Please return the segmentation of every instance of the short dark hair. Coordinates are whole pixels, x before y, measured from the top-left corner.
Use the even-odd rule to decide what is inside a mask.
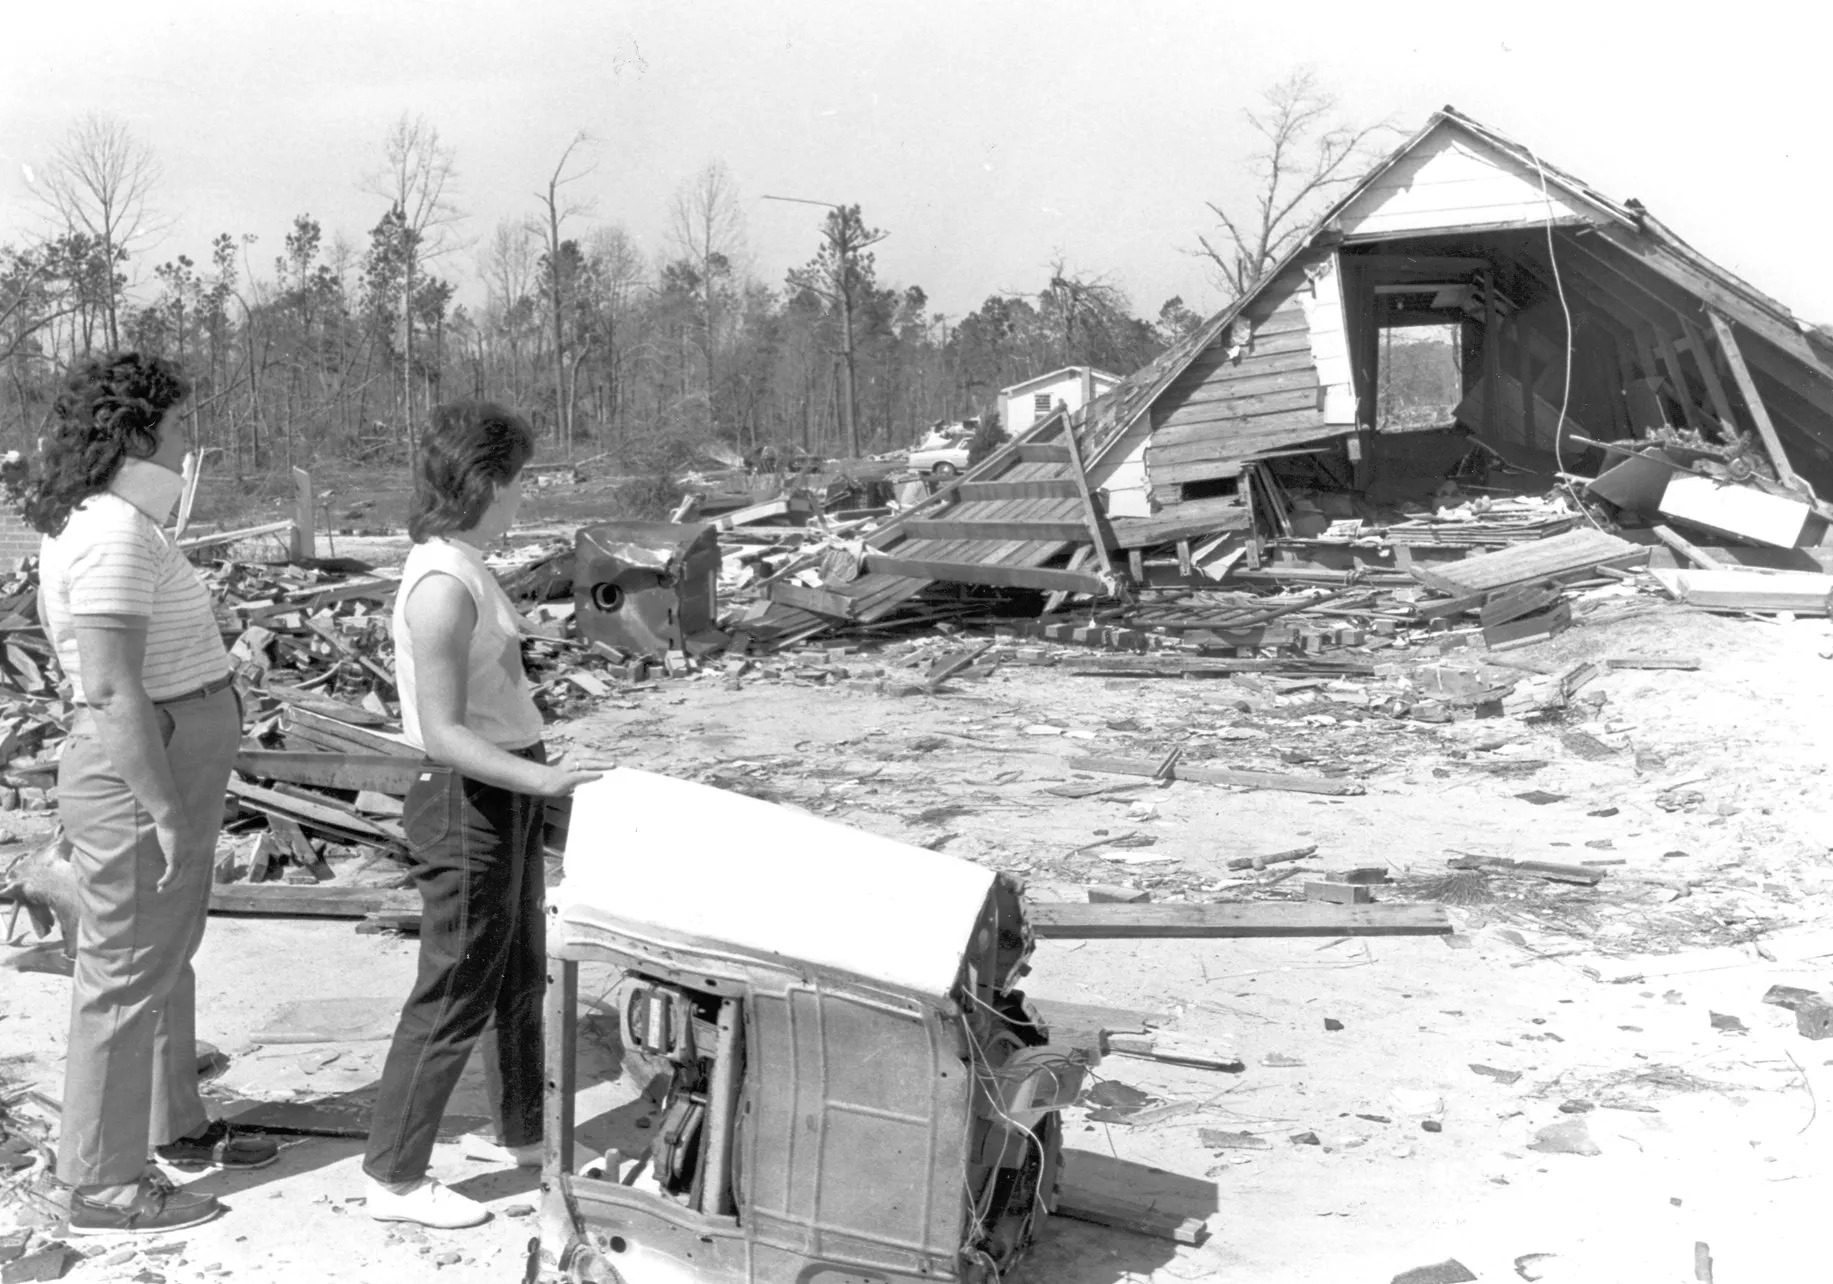
[[[23,508],[27,523],[41,533],[55,537],[61,534],[74,507],[111,485],[125,457],[147,458],[158,449],[160,424],[167,411],[189,397],[192,388],[175,362],[131,351],[82,358],[71,369],[53,406],[54,433],[45,448],[40,480],[28,493]]]
[[[496,402],[468,400],[439,405],[433,412],[431,426],[422,439],[408,528],[412,541],[418,543],[454,531],[474,528],[492,501],[495,489],[510,482],[534,454],[533,434],[524,418]]]

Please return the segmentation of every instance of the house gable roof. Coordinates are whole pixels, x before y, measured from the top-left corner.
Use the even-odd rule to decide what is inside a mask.
[[[1034,387],[1055,383],[1071,376],[1079,379],[1085,370],[1096,380],[1104,381],[1111,386],[1121,382],[1121,377],[1096,368],[1071,365],[1045,374],[1037,375],[1001,389],[1001,395],[1020,394]]]
[[[1572,175],[1540,159],[1533,150],[1447,106],[1350,188],[1250,291],[1076,415],[1076,429],[1092,465],[1114,447],[1204,350],[1227,336],[1236,318],[1249,313],[1298,260],[1346,240],[1374,240],[1451,231],[1547,226],[1550,206],[1553,226],[1577,227],[1604,240],[1810,368],[1820,390],[1833,397],[1833,342],[1810,346],[1805,327],[1784,307],[1698,253],[1633,201],[1619,203]],[[1406,223],[1401,216],[1425,209],[1422,187],[1455,193],[1460,182],[1473,197],[1465,206],[1445,205],[1477,221],[1444,223],[1430,227]],[[1512,199],[1513,222],[1494,222]]]

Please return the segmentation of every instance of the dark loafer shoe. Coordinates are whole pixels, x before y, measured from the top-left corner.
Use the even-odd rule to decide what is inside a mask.
[[[241,1170],[263,1168],[278,1158],[278,1144],[268,1138],[238,1134],[225,1122],[219,1119],[211,1122],[201,1135],[179,1139],[154,1149],[160,1161],[186,1171],[212,1168]]]
[[[67,1232],[72,1235],[139,1234],[156,1234],[188,1228],[210,1221],[224,1211],[224,1206],[213,1196],[186,1192],[166,1184],[142,1180],[132,1200],[122,1205],[93,1200],[74,1190],[71,1195]]]

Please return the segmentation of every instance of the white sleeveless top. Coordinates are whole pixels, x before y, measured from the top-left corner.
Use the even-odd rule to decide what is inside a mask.
[[[406,560],[393,611],[396,681],[405,736],[416,748],[426,748],[420,730],[411,632],[406,617],[406,606],[413,590],[428,574],[445,573],[458,580],[472,595],[478,619],[470,641],[465,726],[493,744],[504,749],[520,749],[541,740],[543,723],[521,662],[519,617],[497,579],[486,566],[481,551],[463,541],[434,537],[414,546]]]

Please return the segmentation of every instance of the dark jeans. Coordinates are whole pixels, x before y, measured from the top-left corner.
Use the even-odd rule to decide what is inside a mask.
[[[485,1040],[484,1070],[503,1145],[520,1146],[540,1140],[543,1075],[542,1001],[545,979],[544,872],[542,834],[545,800],[467,779],[449,768],[427,763],[410,790],[404,804],[404,829],[417,863],[416,876],[423,901],[418,978],[401,1015],[383,1071],[364,1164],[365,1173],[384,1182],[402,1182],[424,1177],[445,1108],[479,1036],[494,1017],[496,1038]],[[538,744],[517,755],[545,763],[545,749]]]

